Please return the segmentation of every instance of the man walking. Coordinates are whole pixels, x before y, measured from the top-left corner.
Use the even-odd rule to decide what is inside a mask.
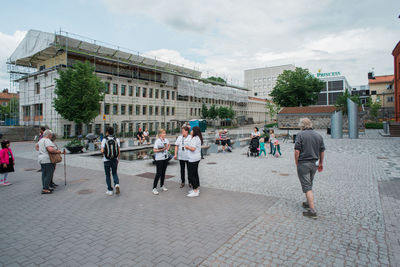
[[[119,139],[114,137],[114,129],[110,126],[106,131],[106,137],[102,140],[101,147],[101,152],[103,155],[104,166],[106,178],[107,188],[106,194],[112,197],[113,193],[113,188],[111,184],[110,169],[112,174],[115,188],[116,194],[120,193],[119,179],[117,174],[118,160],[120,152],[120,143]]]
[[[314,204],[314,197],[312,189],[313,181],[317,169],[320,173],[323,169],[323,164],[325,147],[322,136],[312,129],[312,123],[310,119],[306,118],[301,118],[299,125],[301,130],[296,137],[295,148],[295,161],[297,168],[298,175],[302,188],[303,192],[306,196],[307,202],[303,202],[303,207],[308,210],[302,213],[304,217],[317,218],[317,215]]]

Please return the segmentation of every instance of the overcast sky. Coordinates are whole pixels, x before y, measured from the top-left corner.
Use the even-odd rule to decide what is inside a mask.
[[[245,69],[286,64],[291,64],[307,68],[314,73],[320,68],[323,72],[339,71],[346,76],[351,85],[367,84],[367,73],[373,69],[376,75],[393,74],[393,59],[391,52],[400,39],[400,0],[364,1],[347,0],[292,0],[288,1],[256,0],[249,1],[229,0],[181,0],[159,1],[119,0],[77,1],[64,1],[28,1],[3,1],[0,19],[0,88],[9,88],[9,79],[5,62],[30,28],[50,32],[54,32],[60,29],[124,47],[192,68],[196,67],[203,71],[205,75],[218,75],[226,78],[236,84],[243,84]]]

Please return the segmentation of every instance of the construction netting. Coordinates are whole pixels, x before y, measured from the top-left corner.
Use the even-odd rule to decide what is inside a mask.
[[[248,100],[247,92],[233,87],[227,86],[213,85],[213,84],[201,82],[193,79],[184,78],[180,78],[178,84],[178,95],[185,96],[191,96],[199,98],[210,98],[218,100],[232,101],[239,102],[247,102]]]

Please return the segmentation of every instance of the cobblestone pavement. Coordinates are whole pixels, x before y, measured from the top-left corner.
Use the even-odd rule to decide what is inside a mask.
[[[133,238],[138,231],[143,234],[162,227],[163,217],[172,225],[170,212],[188,224],[192,221],[181,219],[192,215],[190,206],[207,214],[208,209],[217,210],[204,225],[196,224],[208,237],[195,236],[203,242],[197,257],[187,257],[200,247],[191,242],[192,253],[185,253],[187,260],[182,264],[210,266],[241,265],[258,266],[262,265],[347,266],[399,266],[400,236],[400,138],[382,138],[377,131],[367,131],[356,140],[332,140],[321,131],[327,147],[324,171],[317,174],[314,187],[316,206],[320,218],[314,220],[302,217],[300,204],[304,199],[293,162],[293,143],[282,143],[283,158],[248,158],[245,154],[247,148],[236,149],[233,153],[219,153],[208,156],[200,163],[200,176],[202,188],[202,197],[194,202],[181,197],[178,189],[170,190],[167,201],[152,203],[157,200],[147,192],[152,181],[132,176],[145,172],[154,172],[154,166],[148,161],[121,162],[120,171],[130,183],[128,203],[135,203],[131,209],[125,201],[113,202],[105,200],[102,174],[95,172],[103,167],[99,158],[70,154],[67,159],[78,175],[76,184],[71,184],[67,191],[57,193],[61,196],[52,205],[67,205],[57,212],[58,207],[49,210],[62,215],[68,207],[67,217],[59,215],[56,221],[71,220],[74,227],[79,226],[82,221],[89,224],[81,227],[79,234],[86,230],[90,233],[84,236],[90,240],[89,246],[101,243],[108,250],[112,248],[106,241],[114,235],[105,230],[104,223],[115,225],[130,238],[121,242],[136,252],[126,258],[136,263],[141,263],[136,260],[145,251],[135,249],[144,241],[152,253],[155,239],[149,233],[139,241]],[[169,261],[157,262],[149,255],[140,259],[148,259],[140,265],[159,265],[168,264],[177,265],[176,255],[169,251],[164,254]],[[35,156],[30,144],[15,144],[16,155],[29,159]],[[30,215],[37,211],[41,197],[36,191],[28,196]],[[176,232],[168,228],[157,232],[156,236],[168,236],[163,244],[169,246]],[[175,176],[168,183],[176,186],[172,181],[179,182],[178,165],[173,161],[166,173]],[[77,196],[78,189],[85,189],[85,185],[95,189],[95,193]],[[21,204],[21,198],[13,195],[6,195],[1,192],[0,199],[6,198]],[[31,189],[34,183],[28,178],[16,186]],[[117,210],[108,217],[98,204],[105,205],[105,209]],[[191,237],[189,227],[179,232],[182,239],[187,236]],[[216,242],[207,231],[210,226],[218,237]],[[157,211],[159,217],[151,213],[157,204],[162,212]],[[70,239],[70,244],[81,243],[82,238]],[[86,254],[96,257],[100,256],[90,248]],[[112,219],[122,212],[124,220],[118,221]],[[142,204],[152,208],[137,210]],[[98,214],[86,211],[92,206]],[[217,228],[213,225],[221,223],[226,227]],[[180,204],[188,208],[176,211]],[[184,252],[188,244],[181,240]],[[62,229],[50,227],[53,233]],[[73,207],[79,207],[78,211],[70,212]],[[79,183],[80,177],[89,179]],[[102,229],[97,236],[95,228]],[[62,237],[58,236],[58,242],[62,243]],[[26,242],[22,238],[19,247]],[[138,220],[138,214],[145,219]],[[217,201],[213,195],[221,197]],[[63,260],[71,259],[71,254]],[[13,221],[10,228],[16,227]],[[118,261],[112,260],[111,266]],[[33,161],[26,160],[33,166]],[[254,202],[253,196],[259,198]],[[125,226],[131,222],[131,227]]]

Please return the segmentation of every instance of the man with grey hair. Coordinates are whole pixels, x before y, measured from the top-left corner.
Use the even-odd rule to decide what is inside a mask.
[[[314,218],[317,218],[317,215],[314,204],[314,197],[312,189],[314,177],[317,169],[320,173],[323,169],[323,164],[325,147],[322,136],[312,129],[312,123],[310,119],[306,118],[301,118],[299,125],[301,130],[296,137],[295,148],[295,161],[297,168],[298,175],[302,188],[303,192],[306,196],[307,202],[303,202],[303,207],[308,211],[303,212],[303,216]]]

